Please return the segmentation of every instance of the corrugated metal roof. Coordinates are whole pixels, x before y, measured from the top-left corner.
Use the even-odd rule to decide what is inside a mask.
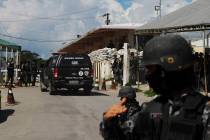
[[[0,46],[5,46],[15,49],[21,49],[21,46],[11,42],[5,41],[7,40],[0,39]]]
[[[138,32],[140,32],[144,30],[148,30],[167,29],[174,29],[183,27],[187,27],[189,28],[192,26],[200,26],[198,25],[205,26],[209,26],[210,24],[210,0],[199,0],[195,2],[178,10],[171,13],[160,18],[149,23],[144,25],[137,29]]]

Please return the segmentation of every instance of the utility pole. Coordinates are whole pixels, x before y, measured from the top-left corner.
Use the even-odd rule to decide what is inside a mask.
[[[162,0],[159,0],[159,5],[156,5],[155,7],[155,11],[156,11],[158,16],[161,18],[162,14]]]
[[[109,25],[111,21],[110,22],[110,18],[109,20],[110,13],[104,13],[106,14],[102,15],[102,17],[106,17],[106,19],[105,24],[108,25]]]

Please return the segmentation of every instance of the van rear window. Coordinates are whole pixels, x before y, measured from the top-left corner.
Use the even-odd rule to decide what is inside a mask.
[[[88,57],[76,56],[65,56],[67,57],[63,57],[61,60],[60,65],[63,66],[75,66],[86,65],[90,65],[90,63],[91,63],[89,58]]]

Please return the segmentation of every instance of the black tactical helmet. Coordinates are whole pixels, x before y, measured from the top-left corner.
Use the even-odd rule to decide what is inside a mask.
[[[130,86],[123,86],[119,91],[118,97],[126,97],[130,99],[132,99],[136,98],[136,93],[135,89]]]
[[[178,35],[166,35],[162,36],[159,36],[155,37],[149,41],[147,43],[143,50],[143,64],[146,65],[159,65],[165,69],[167,71],[178,71],[186,68],[193,64],[193,59],[192,48],[184,38]]]

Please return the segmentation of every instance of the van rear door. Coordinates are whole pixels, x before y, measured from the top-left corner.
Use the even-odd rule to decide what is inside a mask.
[[[80,80],[89,78],[91,75],[92,65],[89,57],[85,55],[65,55],[60,58],[60,61],[58,58],[58,68],[59,72],[58,76],[64,78],[64,79],[75,80]]]

